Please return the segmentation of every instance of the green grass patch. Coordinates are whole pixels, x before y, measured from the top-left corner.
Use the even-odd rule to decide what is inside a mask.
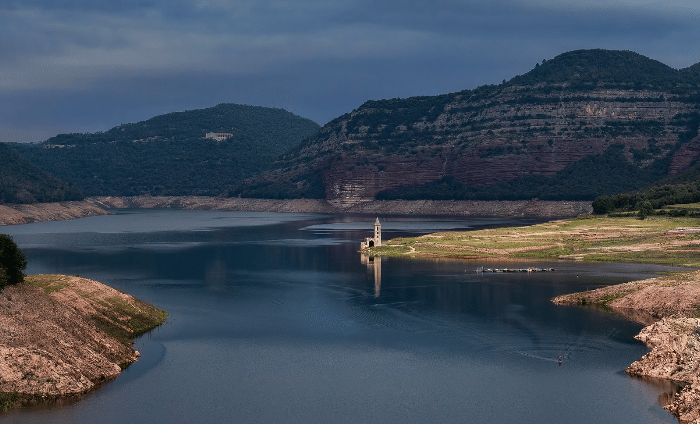
[[[42,288],[46,294],[50,294],[57,291],[70,286],[70,284],[61,280],[61,276],[55,275],[34,275],[25,277],[25,280],[34,286]]]
[[[17,406],[24,398],[24,396],[18,393],[12,392],[7,393],[3,392],[0,392],[0,414],[4,413],[13,408]]]
[[[561,257],[561,256],[574,255],[577,253],[575,249],[571,247],[554,247],[552,248],[546,248],[542,249],[519,252],[515,252],[508,255],[508,257],[523,259],[553,259]]]
[[[651,263],[663,265],[687,267],[696,268],[700,268],[700,257],[696,254],[689,252],[676,252],[670,251],[654,251],[632,252],[621,252],[613,254],[592,254],[584,257],[584,261],[597,262],[609,262],[646,263]]]
[[[95,304],[99,314],[88,317],[96,324],[98,328],[126,345],[131,345],[133,339],[162,324],[167,318],[167,312],[140,300],[133,298],[133,304],[117,296],[110,297],[103,300],[94,299],[90,293],[75,289],[79,294]],[[58,275],[32,275],[26,277],[27,282],[43,289],[46,295],[72,286],[65,280],[66,276]]]
[[[602,306],[608,306],[611,302],[615,300],[623,297],[635,291],[627,291],[625,292],[620,292],[618,293],[605,295],[598,299],[599,300],[595,303]]]
[[[667,205],[663,207],[665,208],[677,209],[696,210],[700,210],[700,203],[690,203],[688,204],[681,204]]]
[[[407,256],[411,250],[410,246],[404,245],[383,245],[380,247],[374,247],[362,253],[368,256],[399,257]]]
[[[165,320],[168,314],[164,311],[149,304],[135,299],[135,306],[116,296],[108,298],[104,301],[97,302],[104,307],[98,315],[91,317],[94,323],[103,331],[125,344],[130,345],[133,339],[141,335],[162,324]]]

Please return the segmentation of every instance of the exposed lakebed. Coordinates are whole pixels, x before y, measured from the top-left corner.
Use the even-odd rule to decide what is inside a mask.
[[[473,271],[480,266],[495,268],[513,267],[512,263],[361,258],[358,242],[371,233],[374,218],[357,216],[170,210],[120,210],[114,215],[2,228],[12,235],[29,260],[28,273],[79,274],[108,284],[169,311],[169,322],[135,343],[142,357],[112,382],[72,405],[15,412],[0,418],[0,422],[268,422],[582,422],[676,423],[657,400],[673,387],[636,380],[624,374],[624,369],[648,350],[633,338],[642,326],[598,310],[554,305],[548,300],[557,295],[610,284],[652,277],[670,268],[660,266],[561,262],[537,263],[537,267],[553,267],[556,272],[480,274]],[[485,219],[430,219],[387,217],[381,221],[385,238],[448,230],[530,223],[526,221]]]

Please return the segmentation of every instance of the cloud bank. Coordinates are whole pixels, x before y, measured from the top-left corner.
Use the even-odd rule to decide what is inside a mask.
[[[60,132],[102,131],[121,123],[139,121],[161,113],[212,106],[223,101],[284,108],[322,124],[370,99],[441,94],[498,82],[529,71],[536,63],[574,49],[599,48],[632,50],[679,69],[700,62],[700,11],[689,1],[655,3],[648,0],[611,1],[485,0],[442,0],[332,1],[125,0],[106,2],[99,0],[12,0],[0,6],[0,141],[41,141]]]

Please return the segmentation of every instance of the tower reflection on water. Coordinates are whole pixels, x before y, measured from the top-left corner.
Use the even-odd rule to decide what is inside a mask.
[[[381,256],[376,257],[361,253],[361,262],[367,266],[368,275],[374,275],[375,291],[375,298],[379,297],[381,289]],[[363,252],[371,251],[372,248],[382,246],[382,240],[381,225],[377,216],[374,225],[373,237],[367,237],[360,245],[360,251]]]
[[[361,261],[367,268],[368,276],[373,276],[374,280],[375,298],[379,297],[381,289],[381,266],[382,260],[381,256],[369,256],[361,253]]]

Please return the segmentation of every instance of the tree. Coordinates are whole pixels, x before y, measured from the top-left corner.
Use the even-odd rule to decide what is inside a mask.
[[[606,214],[613,211],[615,208],[613,200],[610,196],[603,195],[598,197],[592,202],[593,212],[595,214]]]
[[[654,212],[653,208],[650,202],[649,201],[645,201],[640,205],[639,209],[638,214],[639,219],[643,220],[644,219],[648,216]]]
[[[0,234],[0,288],[5,286],[19,283],[23,281],[24,277],[23,270],[26,269],[27,263],[24,255],[9,235]]]

